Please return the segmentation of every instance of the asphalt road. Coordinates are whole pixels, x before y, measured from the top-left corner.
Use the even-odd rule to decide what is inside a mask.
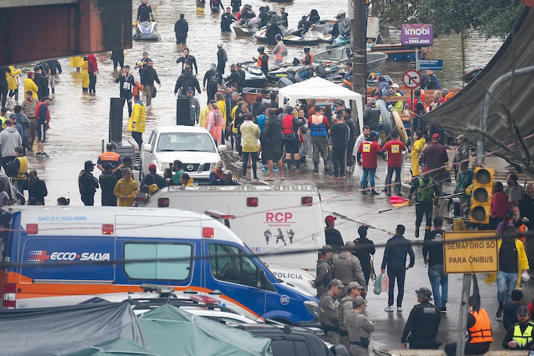
[[[362,224],[369,225],[368,237],[377,244],[384,243],[392,236],[397,224],[403,224],[406,228],[405,237],[415,241],[415,207],[398,208],[384,213],[378,211],[392,207],[384,193],[377,196],[363,195],[358,192],[360,178],[356,176],[341,180],[337,180],[313,174],[310,167],[300,172],[293,171],[288,173],[283,184],[314,184],[319,188],[322,201],[323,216],[330,214],[337,216],[336,226],[340,231],[345,241],[357,238],[357,228]],[[431,288],[422,255],[422,248],[415,246],[415,267],[407,271],[403,308],[403,312],[388,313],[383,311],[387,304],[387,292],[376,295],[370,292],[368,296],[368,316],[374,321],[376,330],[372,336],[372,348],[385,349],[399,349],[402,332],[406,321],[413,306],[417,304],[415,290],[421,287]],[[455,341],[457,334],[462,283],[462,274],[449,275],[449,295],[446,314],[442,314],[442,318],[438,339],[443,345]],[[491,349],[500,349],[505,332],[501,321],[497,321],[495,315],[497,308],[497,284],[488,285],[484,281],[485,274],[478,274],[482,306],[487,310],[492,319],[492,327],[494,335],[494,343]],[[383,248],[378,248],[374,257],[375,272],[379,273],[383,254]],[[385,162],[379,162],[377,186],[384,184],[385,174]],[[533,288],[526,283],[524,288],[526,303],[534,296]],[[403,171],[403,179],[409,175],[406,167]],[[447,224],[444,229],[452,229]]]

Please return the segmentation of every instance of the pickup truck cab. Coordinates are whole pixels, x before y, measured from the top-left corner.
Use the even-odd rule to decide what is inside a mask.
[[[162,126],[154,129],[150,135],[148,142],[142,145],[141,156],[143,174],[148,174],[148,166],[153,163],[156,164],[158,173],[163,174],[164,170],[172,165],[174,160],[180,160],[183,164],[183,169],[192,178],[196,180],[208,180],[210,173],[215,167],[220,158],[219,152],[224,151],[226,147],[222,145],[217,147],[209,132],[203,128],[190,126]]]

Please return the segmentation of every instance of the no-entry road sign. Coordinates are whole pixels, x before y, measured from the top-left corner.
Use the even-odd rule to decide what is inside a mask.
[[[422,81],[422,78],[421,73],[416,70],[407,70],[403,75],[402,79],[405,86],[409,88],[410,89],[414,89],[420,86]]]
[[[496,235],[496,231],[470,231],[468,232],[445,232],[444,237],[444,247],[443,245],[445,273],[465,273],[496,272],[498,269],[498,256]],[[471,238],[473,240],[466,240]]]

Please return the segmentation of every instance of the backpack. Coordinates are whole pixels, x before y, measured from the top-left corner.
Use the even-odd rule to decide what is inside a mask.
[[[294,134],[293,120],[293,116],[291,114],[287,114],[283,119],[282,124],[282,133],[287,136],[293,136]]]

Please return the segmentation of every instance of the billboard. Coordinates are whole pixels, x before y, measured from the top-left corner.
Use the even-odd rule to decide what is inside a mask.
[[[403,24],[401,30],[401,41],[402,45],[413,46],[427,46],[432,45],[433,41],[433,25],[429,24]]]

